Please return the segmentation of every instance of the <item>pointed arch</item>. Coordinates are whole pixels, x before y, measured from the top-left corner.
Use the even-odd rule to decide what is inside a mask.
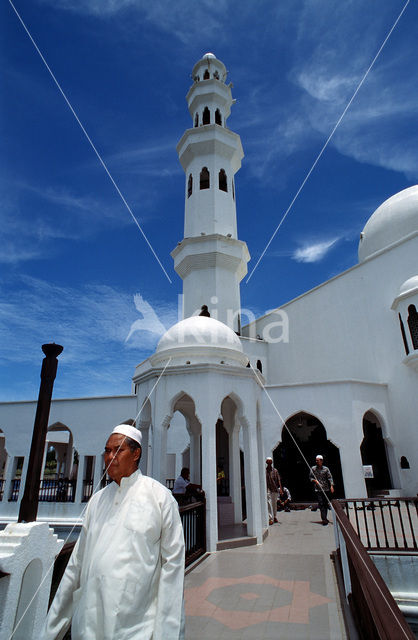
[[[382,422],[375,410],[369,410],[363,416],[363,432],[364,436],[360,448],[361,456],[363,465],[371,465],[373,469],[373,478],[366,478],[366,485],[368,497],[372,497],[382,490],[393,489],[385,440],[383,436]]]
[[[197,113],[195,114],[194,127],[198,127],[199,123],[199,114]]]
[[[193,186],[193,179],[192,174],[190,174],[188,180],[187,195],[188,199],[192,194]]]
[[[210,188],[210,175],[209,171],[207,167],[203,167],[201,172],[200,173],[200,188],[201,190]]]
[[[210,74],[208,69],[206,69],[204,73],[203,78],[205,80],[210,79]]]
[[[227,178],[226,173],[224,169],[220,169],[219,174],[219,189],[225,192],[227,192],[228,191],[227,186]]]
[[[222,126],[222,116],[220,111],[218,107],[215,112],[215,124]]]
[[[204,109],[202,119],[202,124],[205,125],[210,124],[210,111],[208,107],[206,106]]]
[[[287,418],[282,427],[281,442],[273,451],[274,464],[281,474],[283,484],[289,489],[294,501],[314,501],[314,495],[309,477],[309,466],[314,465],[316,454],[322,454],[324,458],[324,464],[330,468],[335,484],[335,497],[344,497],[344,488],[339,448],[328,437],[325,426],[318,417],[305,411],[301,410]]]

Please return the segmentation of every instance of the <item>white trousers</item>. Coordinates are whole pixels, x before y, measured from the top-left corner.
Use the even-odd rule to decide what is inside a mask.
[[[277,517],[277,506],[278,492],[273,492],[268,489],[267,490],[267,495],[268,507],[269,519],[272,520]]]

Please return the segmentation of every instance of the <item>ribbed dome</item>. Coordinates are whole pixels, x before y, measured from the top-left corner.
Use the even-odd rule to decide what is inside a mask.
[[[150,358],[153,365],[171,358],[170,364],[187,364],[206,363],[210,362],[245,366],[249,360],[243,352],[241,343],[234,331],[224,324],[213,318],[202,316],[193,316],[177,323],[166,332],[159,341],[155,354]]]
[[[388,247],[397,241],[401,240],[414,232],[418,231],[418,184],[400,192],[391,197],[378,207],[369,219],[365,226],[361,235],[358,252],[360,262],[371,256],[377,252]]]

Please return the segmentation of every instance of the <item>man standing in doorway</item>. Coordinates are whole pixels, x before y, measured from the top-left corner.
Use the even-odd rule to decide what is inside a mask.
[[[325,526],[328,524],[327,513],[330,495],[334,493],[334,482],[329,468],[323,465],[323,456],[319,454],[316,457],[316,464],[311,468],[310,479],[313,482],[318,501],[318,506],[320,510],[323,525]]]
[[[141,432],[132,426],[123,424],[116,427],[107,440],[104,453],[106,470],[113,482],[93,495],[88,504],[81,532],[47,617],[42,640],[61,640],[70,626],[73,640],[126,640],[136,638],[143,640],[180,640],[184,637],[183,596],[184,564],[184,536],[177,503],[170,492],[156,480],[142,475],[138,467],[141,454]]]
[[[281,489],[281,481],[279,473],[277,469],[273,467],[273,461],[271,457],[266,457],[266,473],[267,495],[269,519],[269,525],[271,525],[278,522],[277,517],[277,501],[279,492]]]

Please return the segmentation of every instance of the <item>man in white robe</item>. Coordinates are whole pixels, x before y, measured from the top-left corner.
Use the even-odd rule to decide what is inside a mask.
[[[72,640],[179,640],[184,637],[183,593],[184,571],[184,537],[177,503],[169,491],[153,478],[143,476],[139,468],[141,433],[130,425],[120,425],[113,430],[105,446],[105,463],[108,474],[114,482],[92,496],[88,504],[81,532],[47,617],[43,636],[44,640],[62,640],[71,623]]]

